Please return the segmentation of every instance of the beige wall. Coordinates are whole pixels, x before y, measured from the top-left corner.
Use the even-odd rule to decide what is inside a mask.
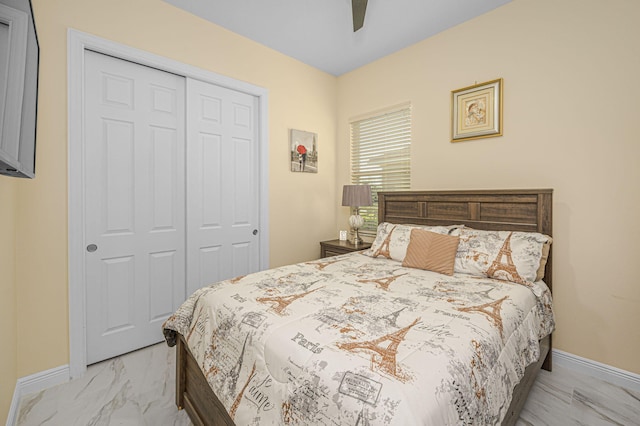
[[[15,243],[16,239],[15,228],[16,221],[15,212],[15,207],[17,200],[17,180],[0,175],[0,315],[2,350],[0,350],[0,421],[7,416],[17,378],[16,367],[17,363],[16,304],[15,255]]]
[[[16,378],[68,363],[67,214],[66,33],[70,27],[267,88],[269,92],[270,264],[276,266],[317,257],[319,240],[334,237],[339,227],[345,228],[347,211],[339,206],[341,184],[348,183],[348,117],[409,100],[414,105],[413,182],[414,189],[554,187],[554,278],[558,326],[555,342],[560,349],[640,374],[639,289],[632,266],[639,253],[635,243],[640,237],[639,162],[640,150],[634,124],[638,114],[640,59],[637,48],[640,32],[633,19],[640,15],[640,4],[635,0],[519,0],[337,79],[176,9],[160,0],[33,0],[41,51],[37,175],[34,181],[18,181],[0,177],[0,321],[3,325],[3,342],[18,342],[0,353],[0,418],[9,404]],[[499,77],[505,80],[504,137],[449,144],[450,90]],[[319,134],[320,173],[292,175],[288,170],[288,128],[314,131]]]
[[[413,103],[412,185],[414,189],[512,188],[554,188],[554,290],[557,325],[555,348],[640,374],[640,287],[635,269],[640,252],[637,243],[640,237],[640,145],[638,137],[640,56],[638,48],[640,3],[635,0],[518,0],[339,78],[339,145],[338,184],[348,181],[348,117],[408,100]],[[450,144],[450,91],[500,77],[504,78],[504,133],[501,137]]]
[[[21,377],[68,363],[67,184],[67,28],[73,28],[266,88],[269,92],[269,126],[270,250],[272,266],[315,258],[319,255],[318,241],[335,235],[337,213],[328,215],[323,206],[331,205],[335,198],[335,144],[336,78],[179,10],[160,0],[55,0],[34,0],[33,4],[41,50],[38,125],[37,167],[36,180],[19,182],[15,211],[17,226],[15,293],[17,298],[15,320],[17,324],[17,366],[9,369],[9,377]],[[293,175],[289,170],[288,128],[315,131],[319,136],[320,170],[318,174]],[[2,240],[0,250],[12,250],[12,245]]]

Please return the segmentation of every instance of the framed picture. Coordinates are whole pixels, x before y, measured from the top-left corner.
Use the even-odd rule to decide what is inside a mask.
[[[498,79],[452,91],[452,103],[451,108],[452,130],[451,142],[455,142],[481,138],[502,136],[502,99],[503,79]]]
[[[292,129],[290,131],[290,140],[291,172],[317,173],[318,168],[318,159],[317,134],[310,132]]]

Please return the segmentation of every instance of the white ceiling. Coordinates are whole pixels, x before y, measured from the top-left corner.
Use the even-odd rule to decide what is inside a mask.
[[[343,74],[505,4],[512,0],[369,0],[363,28],[354,34],[352,25],[351,0],[163,0],[169,3],[314,67],[337,76]]]

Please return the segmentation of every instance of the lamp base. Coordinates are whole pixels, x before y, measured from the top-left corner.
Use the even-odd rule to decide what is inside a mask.
[[[354,236],[351,242],[353,245],[357,246],[363,243],[362,239],[359,235],[359,228],[364,225],[364,220],[358,213],[356,208],[356,214],[349,217],[349,223],[351,227],[354,232]]]
[[[350,241],[354,246],[358,246],[363,244],[363,239],[359,236],[359,232],[358,228],[353,228],[353,236]]]

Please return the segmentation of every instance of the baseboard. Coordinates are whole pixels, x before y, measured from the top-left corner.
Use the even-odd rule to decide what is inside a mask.
[[[624,388],[638,392],[640,392],[640,375],[575,355],[559,350],[553,348],[553,365],[567,368],[605,381]]]
[[[65,365],[18,379],[16,385],[7,419],[6,426],[14,426],[17,421],[18,410],[20,401],[22,397],[69,381],[70,375],[69,366]]]
[[[7,417],[6,426],[12,426],[16,425],[17,421],[17,414],[18,406],[20,401],[20,397],[17,385],[16,385],[10,407],[9,412]]]

